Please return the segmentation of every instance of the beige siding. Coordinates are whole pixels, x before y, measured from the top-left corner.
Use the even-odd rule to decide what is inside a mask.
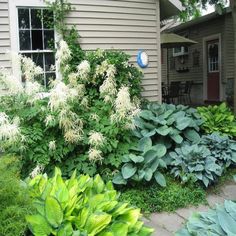
[[[131,63],[136,64],[136,57],[137,53],[140,49],[144,49],[149,54],[150,60],[149,68],[143,70],[144,74],[143,84],[144,88],[143,96],[151,100],[156,100],[160,99],[158,88],[160,80],[158,77],[158,41],[157,33],[158,33],[159,14],[157,14],[157,0],[83,0],[70,0],[70,1],[75,9],[68,17],[67,21],[69,25],[76,25],[80,35],[82,48],[86,50],[96,50],[97,48],[108,49],[123,50],[131,55]]]
[[[9,56],[5,55],[6,51],[10,49],[10,32],[9,23],[8,4],[8,0],[0,0],[0,67],[5,67],[9,68],[10,67],[10,63]]]
[[[234,56],[233,52],[234,44],[233,25],[233,22],[231,14],[228,14],[225,19],[225,28],[224,26],[225,34],[225,45],[224,49],[225,67],[225,77],[226,79],[230,79],[234,77]]]

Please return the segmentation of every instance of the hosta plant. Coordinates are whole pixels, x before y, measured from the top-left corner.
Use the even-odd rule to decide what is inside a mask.
[[[224,103],[220,104],[222,105],[217,105],[205,107],[198,107],[197,109],[204,121],[202,125],[202,129],[207,133],[209,133],[218,132],[222,134],[226,134],[232,136],[236,136],[236,122],[234,114],[232,112],[228,106]]]
[[[200,144],[205,146],[210,150],[211,154],[216,160],[217,164],[219,164],[222,168],[226,168],[230,166],[231,165],[236,163],[236,141],[230,139],[228,136],[224,135],[224,136],[216,132],[211,134],[202,136]]]
[[[154,143],[164,143],[168,149],[173,144],[180,144],[186,139],[190,141],[195,143],[199,142],[200,138],[198,133],[199,127],[202,123],[202,121],[199,115],[195,109],[186,106],[180,105],[176,106],[171,104],[161,104],[151,103],[153,104],[148,104],[146,109],[141,111],[135,121],[136,130],[134,132],[135,135],[140,138],[145,137],[151,137]]]
[[[33,234],[37,236],[55,235],[59,236],[63,235],[68,236],[91,236],[130,235],[141,235],[139,236],[151,235],[153,230],[144,226],[140,219],[140,210],[127,205],[129,204],[119,202],[118,195],[109,181],[106,185],[98,174],[94,179],[84,175],[77,177],[75,171],[70,179],[65,180],[62,178],[60,170],[56,167],[54,176],[48,179],[47,175],[37,175],[29,184],[31,191],[31,195],[34,200],[34,204],[38,214],[32,215],[28,215],[26,218],[30,229]]]
[[[147,137],[141,139],[136,147],[131,149],[132,151],[129,155],[124,155],[122,160],[124,164],[121,169],[121,171],[114,176],[113,183],[118,184],[127,184],[128,181],[135,181],[139,182],[143,180],[148,181],[155,179],[157,183],[164,187],[166,183],[165,179],[160,170],[167,167],[165,162],[162,159],[166,153],[166,147],[162,144],[152,145],[152,140]]]
[[[219,205],[214,209],[209,210],[208,212],[196,213],[191,216],[187,222],[185,227],[177,232],[174,236],[203,236],[207,235],[212,236],[231,236],[236,235],[236,203],[232,201],[225,201],[223,205]]]
[[[183,182],[192,181],[201,181],[206,187],[217,179],[218,176],[221,176],[223,169],[217,162],[216,157],[212,156],[210,150],[204,146],[199,145],[195,144],[193,145],[185,144],[180,147],[176,148],[174,152],[170,152],[168,157],[169,159],[169,163],[171,166],[171,173],[176,177],[180,178]]]

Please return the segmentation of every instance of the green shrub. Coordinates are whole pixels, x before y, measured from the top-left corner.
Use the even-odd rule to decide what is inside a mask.
[[[152,140],[149,138],[143,138],[139,140],[137,147],[131,149],[133,153],[123,156],[123,163],[126,163],[122,167],[120,172],[114,176],[113,183],[118,184],[127,184],[127,181],[133,180],[139,182],[143,180],[150,181],[154,178],[158,184],[164,187],[166,186],[166,182],[164,176],[161,174],[160,169],[167,168],[166,163],[161,159],[166,153],[166,147],[162,144],[158,144],[154,146],[152,144]]]
[[[121,189],[121,201],[128,201],[134,206],[141,208],[142,211],[146,213],[152,213],[166,211],[170,212],[178,209],[187,207],[191,205],[197,206],[197,205],[206,203],[206,193],[198,184],[190,183],[185,184],[181,184],[171,177],[167,176],[165,178],[167,183],[165,188],[163,188],[154,182],[150,183],[145,183],[135,186],[131,188],[127,186]]]
[[[0,157],[0,217],[0,235],[7,236],[23,236],[27,228],[27,224],[25,219],[25,215],[31,213],[31,202],[28,196],[26,189],[21,186],[19,176],[20,162],[14,157]]]
[[[134,133],[138,138],[147,137],[151,137],[154,144],[164,143],[168,149],[174,144],[180,144],[186,139],[192,142],[196,143],[201,139],[198,133],[199,127],[202,123],[199,115],[195,109],[191,108],[181,105],[176,106],[171,104],[160,104],[153,103],[147,105],[147,109],[141,111],[139,115],[135,120],[136,129]]]
[[[222,134],[226,134],[230,136],[236,136],[236,123],[234,114],[232,112],[228,106],[224,103],[222,103],[222,104],[218,106],[219,105],[204,107],[198,107],[197,109],[201,116],[204,121],[202,125],[202,129],[207,133],[209,133],[218,132]]]
[[[236,163],[236,141],[232,140],[227,136],[223,136],[218,133],[213,133],[209,135],[204,135],[202,136],[200,144],[206,146],[210,151],[212,156],[216,159],[216,163],[222,167],[223,168],[227,168],[231,165]]]
[[[219,176],[221,176],[224,168],[217,164],[217,160],[211,153],[209,149],[204,146],[198,145],[196,144],[194,145],[185,144],[180,147],[175,149],[175,151],[169,153],[169,159],[170,157],[169,163],[171,166],[171,173],[176,177],[180,178],[184,183],[190,180],[195,181],[201,181],[206,187],[210,184],[216,181]]]
[[[62,179],[60,170],[56,168],[54,177],[49,178],[45,175],[37,176],[30,182],[31,190],[31,195],[34,200],[34,204],[37,210],[37,214],[26,217],[30,229],[34,235],[64,235],[68,236],[73,235],[89,235],[93,236],[98,235],[102,236],[115,235],[150,235],[154,230],[144,227],[142,221],[139,221],[140,215],[140,210],[129,206],[125,203],[120,203],[117,192],[114,190],[110,181],[106,185],[98,175],[93,179],[87,176],[81,176],[77,178],[75,171],[71,178],[67,180]]]
[[[193,216],[189,218],[188,222],[187,222],[185,227],[177,232],[175,235],[178,236],[201,236],[205,235],[224,236],[236,235],[236,203],[235,203],[231,201],[225,201],[224,205],[219,205],[214,209],[209,210],[208,212],[198,213],[193,214]]]

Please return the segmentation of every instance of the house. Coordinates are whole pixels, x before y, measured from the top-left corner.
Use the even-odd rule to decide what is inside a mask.
[[[81,45],[84,50],[94,50],[98,48],[105,49],[119,49],[124,51],[131,55],[131,63],[137,65],[136,60],[137,55],[140,50],[144,50],[149,55],[149,64],[147,68],[143,69],[144,75],[143,83],[144,89],[143,96],[153,101],[161,100],[161,78],[160,45],[160,22],[164,19],[179,14],[181,7],[179,0],[69,0],[74,9],[67,18],[67,24],[76,26],[81,37]],[[35,19],[39,8],[42,14],[48,15],[47,10],[42,10],[45,6],[43,0],[0,0],[0,66],[11,68],[12,67],[9,56],[5,55],[6,50],[22,53],[29,56],[34,59],[37,58],[38,63],[44,68],[45,73],[45,77],[50,76],[49,67],[53,62],[54,58],[46,40],[54,39],[55,35],[54,29],[48,27]]]
[[[224,13],[220,15],[215,12],[176,26],[169,29],[166,31],[175,33],[195,41],[198,43],[189,47],[184,47],[169,49],[168,53],[169,71],[169,81],[193,81],[194,83],[191,95],[193,102],[197,104],[208,103],[215,103],[226,100],[232,99],[233,88],[234,64],[233,50],[234,46],[233,33],[233,24],[231,12],[229,8],[226,8]],[[165,82],[167,74],[166,72],[167,58],[166,59],[167,52],[163,48],[162,63],[162,81]]]

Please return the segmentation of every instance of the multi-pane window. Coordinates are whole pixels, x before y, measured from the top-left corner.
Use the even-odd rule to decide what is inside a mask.
[[[219,45],[217,41],[216,43],[212,43],[208,44],[208,71],[211,72],[218,72],[219,70]]]
[[[55,47],[55,33],[53,25],[53,12],[47,9],[31,8],[27,8],[18,8],[19,42],[19,49],[21,54],[25,56],[30,57],[36,64],[42,68],[44,72],[41,77],[42,83],[46,85],[50,79],[54,79],[56,75],[52,68],[55,64],[55,56],[53,50]]]

